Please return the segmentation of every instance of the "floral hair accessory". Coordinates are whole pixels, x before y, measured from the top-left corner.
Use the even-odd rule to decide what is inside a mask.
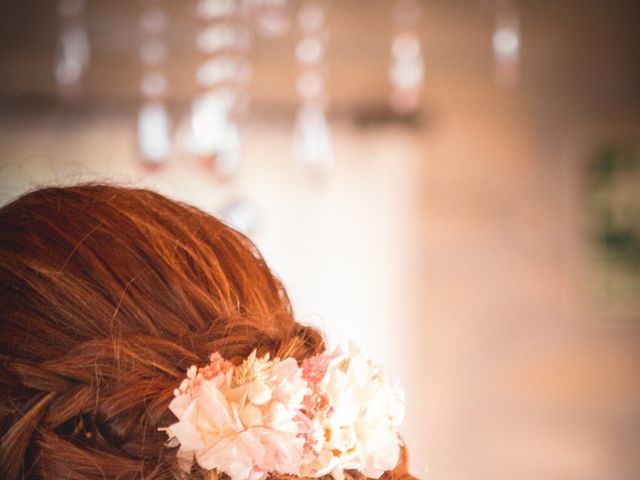
[[[174,392],[175,396],[169,407],[179,420],[167,428],[170,446],[179,446],[177,457],[182,469],[190,473],[194,460],[203,470],[226,474],[233,480],[262,480],[270,474],[284,474],[318,478],[328,474],[341,480],[344,470],[354,469],[371,478],[379,478],[383,472],[394,469],[400,456],[400,440],[397,433],[404,414],[404,395],[402,389],[380,367],[364,357],[352,344],[314,356],[298,365],[294,358],[258,358],[255,350],[237,367],[216,353],[211,355],[209,365],[199,368],[192,366],[187,372],[187,376]]]

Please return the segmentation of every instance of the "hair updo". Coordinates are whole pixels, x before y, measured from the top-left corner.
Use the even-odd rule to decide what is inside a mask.
[[[175,449],[164,447],[167,436],[157,428],[176,421],[168,406],[188,366],[206,364],[210,353],[217,351],[236,365],[255,348],[259,353],[302,360],[325,350],[319,332],[296,322],[285,290],[252,243],[246,237],[204,212],[147,190],[100,185],[84,185],[65,188],[47,188],[27,194],[0,209],[0,476],[4,479],[182,479],[203,478],[203,473],[186,474],[178,468]]]

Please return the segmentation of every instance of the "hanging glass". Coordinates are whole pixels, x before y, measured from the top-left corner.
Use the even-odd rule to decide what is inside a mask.
[[[519,14],[513,3],[505,0],[497,3],[495,14],[495,29],[492,38],[492,44],[494,56],[495,76],[496,83],[503,88],[509,88],[513,87],[517,84],[519,77],[521,39]]]
[[[141,0],[142,9],[139,21],[141,40],[139,55],[143,73],[140,84],[140,92],[143,99],[138,114],[137,139],[140,163],[145,167],[156,168],[166,163],[171,151],[171,124],[165,101],[168,85],[168,81],[165,69],[167,50],[164,35],[167,29],[169,18],[162,0]]]
[[[246,86],[250,80],[251,70],[247,57],[247,53],[251,43],[250,32],[247,25],[249,0],[239,1],[215,0],[197,0],[196,11],[201,27],[196,36],[195,46],[202,60],[196,70],[195,78],[199,91],[191,106],[188,120],[185,125],[182,137],[186,149],[212,167],[217,177],[224,180],[233,176],[239,170],[241,155],[241,136],[239,121],[247,104]]]
[[[418,26],[421,15],[421,8],[417,0],[396,0],[393,9],[393,15],[395,30],[391,45],[391,62],[389,68],[389,78],[391,89],[389,100],[392,110],[400,114],[409,114],[416,111],[420,105],[424,75],[424,61]]]
[[[296,90],[299,100],[293,132],[293,149],[295,158],[312,174],[322,176],[328,174],[333,165],[333,145],[332,132],[327,117],[328,97],[325,84],[325,58],[327,34],[325,24],[327,5],[325,0],[303,0],[297,14],[297,23],[299,38],[295,50],[295,55],[299,68],[299,73],[296,83]]]
[[[74,96],[80,92],[82,80],[90,62],[90,45],[89,38],[84,20],[84,14],[86,6],[84,0],[58,0],[57,9],[60,25],[55,66],[55,78],[60,94],[64,96]]]

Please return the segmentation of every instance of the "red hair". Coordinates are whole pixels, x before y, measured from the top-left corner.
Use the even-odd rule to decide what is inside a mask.
[[[170,200],[151,191],[102,185],[82,185],[68,188],[48,188],[29,193],[0,209],[0,471],[2,478],[131,479],[201,478],[201,473],[186,475],[176,466],[175,449],[165,448],[166,435],[157,429],[176,420],[167,409],[173,390],[191,364],[205,364],[210,353],[217,351],[237,364],[255,348],[260,353],[303,360],[325,349],[319,332],[296,322],[286,292],[255,247],[246,237],[196,208]]]

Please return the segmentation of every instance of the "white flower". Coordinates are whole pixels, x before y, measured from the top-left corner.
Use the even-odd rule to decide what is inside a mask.
[[[386,471],[391,470],[397,465],[400,453],[398,431],[404,412],[402,391],[379,366],[366,359],[354,345],[340,346],[332,353],[325,374],[312,386],[316,397],[326,394],[330,408],[314,412],[317,423],[324,433],[322,437],[314,436],[312,442],[317,453],[303,469],[303,474],[318,477],[330,472],[335,476],[341,475],[343,469],[358,469],[367,477],[378,478]]]

